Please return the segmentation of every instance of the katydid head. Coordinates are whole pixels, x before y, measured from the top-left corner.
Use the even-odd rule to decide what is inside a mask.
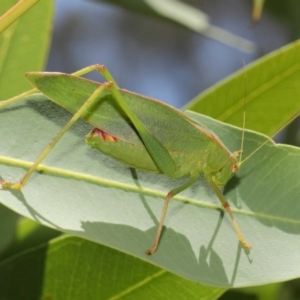
[[[236,151],[231,154],[228,159],[224,165],[219,171],[214,174],[214,181],[220,186],[224,186],[234,174],[238,171],[240,164],[240,163],[237,158],[240,155],[241,151]]]

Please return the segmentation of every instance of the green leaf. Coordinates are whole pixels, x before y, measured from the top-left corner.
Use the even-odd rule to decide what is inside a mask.
[[[21,218],[18,215],[18,221],[14,229],[14,239],[9,248],[5,253],[1,255],[1,260],[5,259],[17,253],[25,250],[39,245],[45,243],[61,234],[62,233],[51,228],[43,226],[41,224],[26,218]],[[4,230],[1,230],[2,235]],[[3,223],[2,219],[0,225]],[[10,209],[9,212],[13,213]]]
[[[0,230],[1,234],[0,245],[0,253],[1,257],[3,256],[3,252],[8,249],[8,248],[12,243],[14,239],[15,235],[15,231],[16,223],[19,217],[18,215],[11,210],[6,207],[2,205],[0,205]]]
[[[162,208],[164,198],[167,192],[183,183],[186,179],[169,179],[163,175],[153,175],[132,170],[88,147],[84,143],[84,135],[92,128],[80,120],[62,139],[31,178],[21,192],[6,190],[0,190],[0,201],[15,211],[50,227],[106,245],[150,262],[173,273],[194,281],[208,285],[231,287],[258,285],[286,280],[300,276],[299,267],[300,259],[296,254],[300,246],[300,224],[298,216],[299,205],[300,152],[298,148],[282,145],[276,146],[270,141],[248,160],[244,163],[237,174],[225,188],[225,195],[231,204],[236,218],[244,234],[246,240],[254,247],[249,255],[241,249],[229,218],[221,213],[219,201],[202,178],[192,187],[171,200],[165,224],[165,229],[157,252],[152,256],[147,256],[144,251],[151,246]],[[36,95],[0,111],[0,153],[1,175],[6,180],[17,181],[70,117],[65,111],[40,95]],[[218,135],[231,151],[240,150],[242,130],[194,113],[188,113],[190,117],[203,123]],[[265,137],[256,133],[245,131],[244,158],[265,141]]]
[[[280,295],[284,295],[283,289],[284,289],[286,283],[276,283],[267,285],[260,286],[250,287],[238,289],[233,289],[226,292],[220,299],[220,300],[231,299],[247,300],[254,299],[260,300],[269,299],[280,299],[282,298],[277,296]],[[236,292],[240,293],[238,294],[239,298],[237,298]],[[293,298],[289,299],[292,300]],[[291,291],[290,289],[289,292]]]
[[[75,237],[62,236],[46,244],[31,249],[0,263],[0,296],[4,299],[24,299],[24,294],[29,299],[128,299],[216,299],[223,293],[223,289],[204,286],[181,278],[141,260],[115,250]]]
[[[24,78],[24,73],[28,71],[38,71],[43,69],[47,57],[50,40],[50,31],[52,27],[53,5],[53,1],[45,0],[41,0],[29,10],[13,24],[0,34],[0,99],[2,100],[27,90],[31,87]],[[14,0],[7,0],[1,2],[0,11],[0,16],[17,2]]]
[[[242,126],[242,119],[244,108],[246,109],[246,128],[258,131],[271,136],[286,125],[300,113],[300,88],[299,84],[300,80],[300,41],[296,41],[291,44],[273,52],[256,61],[238,72],[227,78],[203,93],[199,95],[184,108],[195,111],[212,117],[224,122],[238,126]]]

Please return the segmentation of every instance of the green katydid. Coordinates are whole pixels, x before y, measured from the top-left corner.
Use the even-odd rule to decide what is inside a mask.
[[[194,184],[202,172],[231,218],[239,240],[244,248],[252,248],[245,240],[235,220],[228,203],[219,188],[225,185],[238,169],[241,163],[237,158],[241,151],[231,153],[215,134],[202,125],[192,120],[179,110],[155,100],[120,89],[109,72],[104,66],[94,65],[83,69],[73,74],[51,73],[27,73],[27,78],[35,88],[25,94],[27,95],[39,91],[54,102],[71,112],[73,116],[38,158],[20,181],[16,183],[1,181],[2,188],[22,189],[33,172],[67,130],[80,118],[84,119],[95,127],[86,137],[87,144],[130,167],[157,174],[162,173],[173,178],[189,177],[186,183],[172,190],[166,195],[160,220],[152,247],[145,253],[153,254],[158,246],[169,201],[174,196]],[[93,70],[97,70],[108,81],[102,84],[78,77]],[[18,100],[19,96],[0,103],[1,107]]]

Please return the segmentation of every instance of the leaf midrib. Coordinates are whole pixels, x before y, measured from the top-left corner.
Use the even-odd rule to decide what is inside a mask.
[[[84,181],[94,184],[98,184],[104,186],[112,187],[128,191],[136,192],[137,193],[141,192],[148,195],[158,197],[165,198],[166,193],[147,188],[143,188],[129,184],[124,183],[120,183],[116,181],[110,180],[103,178],[90,175],[48,166],[40,164],[37,168],[37,172],[42,172],[46,174],[52,175]],[[267,220],[283,222],[292,224],[294,225],[298,223],[300,227],[300,220],[286,218],[278,216],[250,211],[246,211],[241,209],[236,209],[232,208],[232,212],[235,214],[239,214]],[[200,207],[207,208],[216,209],[220,209],[225,210],[220,205],[208,203],[204,202],[200,200],[194,200],[185,196],[176,195],[173,199],[180,202],[187,203]],[[28,161],[2,156],[0,156],[0,164],[4,164],[6,165],[28,169],[33,163]]]
[[[242,98],[238,99],[234,105],[230,106],[230,108],[224,111],[218,116],[216,118],[221,121],[226,122],[227,119],[234,113],[235,113],[244,107],[244,98],[246,102],[246,104],[249,103],[257,98],[257,97],[273,87],[282,81],[282,80],[287,78],[300,70],[300,63],[297,63],[276,76],[272,77],[270,80],[266,81],[257,88],[256,88],[248,94],[248,92],[247,91],[247,96],[243,96]]]
[[[3,32],[2,37],[2,41],[0,51],[0,77],[4,76],[2,74],[3,66],[6,60],[7,56],[9,52],[10,46],[14,35],[17,29],[18,23],[19,23],[19,19],[18,19],[8,28]]]

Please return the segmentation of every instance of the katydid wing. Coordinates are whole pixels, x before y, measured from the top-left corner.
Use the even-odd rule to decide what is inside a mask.
[[[166,198],[162,215],[153,246],[146,254],[151,254],[156,251],[168,205],[170,198],[193,184],[201,173],[203,173],[232,219],[234,225],[240,240],[244,247],[250,248],[250,245],[245,242],[232,214],[228,204],[218,187],[226,184],[238,168],[237,156],[238,152],[231,153],[215,135],[202,125],[191,120],[181,112],[156,100],[151,99],[123,90],[119,89],[122,99],[137,118],[144,124],[147,129],[163,146],[168,152],[175,164],[176,168],[173,174],[167,174],[171,177],[175,178],[190,176],[189,180],[183,185],[169,192]],[[105,89],[96,103],[82,115],[82,118],[96,127],[87,137],[88,144],[106,154],[134,168],[154,173],[164,173],[156,163],[155,158],[148,150],[141,138],[139,132],[116,102],[109,89]],[[31,83],[54,102],[68,110],[74,114],[97,88],[99,83],[65,74],[41,73],[31,73],[27,75]]]

